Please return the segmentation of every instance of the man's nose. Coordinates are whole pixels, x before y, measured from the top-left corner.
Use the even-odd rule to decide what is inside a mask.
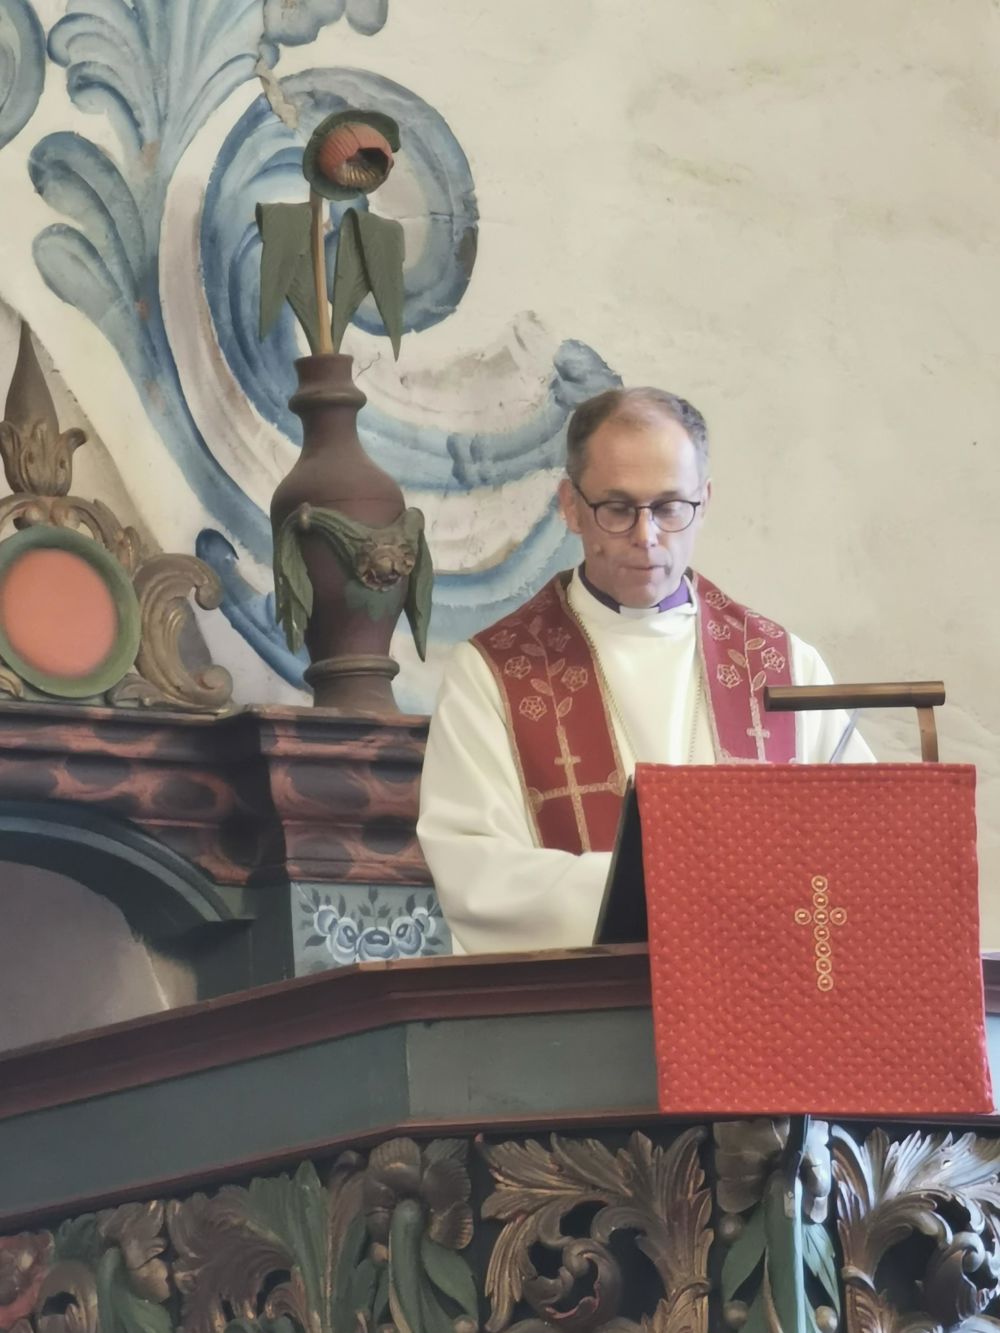
[[[633,538],[636,544],[647,546],[657,545],[659,537],[659,530],[652,517],[650,510],[645,508],[638,511],[636,524],[633,530]]]

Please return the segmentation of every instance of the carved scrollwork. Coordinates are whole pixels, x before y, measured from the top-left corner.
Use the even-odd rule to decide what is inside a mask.
[[[900,1333],[957,1328],[969,1333],[1000,1329],[1000,1323],[982,1314],[1000,1292],[1000,1140],[988,1140],[971,1133],[963,1135],[914,1133],[899,1142],[891,1142],[883,1130],[874,1130],[861,1145],[839,1126],[834,1131],[834,1168],[839,1203],[838,1225],[843,1253],[848,1326],[852,1333]],[[893,1300],[881,1286],[883,1269],[896,1247],[914,1236],[930,1238],[934,1246],[921,1271],[902,1285],[910,1290],[911,1300],[901,1301],[896,1283]]]
[[[71,495],[73,452],[87,440],[84,431],[75,428],[60,432],[53,402],[28,327],[22,323],[19,352],[6,403],[6,419],[0,423],[0,456],[13,493],[0,501],[0,532],[48,525],[85,534],[111,554],[132,581],[140,606],[142,635],[134,671],[120,680],[106,696],[111,703],[167,706],[218,712],[228,705],[233,687],[229,673],[217,665],[190,668],[181,644],[186,630],[193,628],[193,614],[187,599],[192,592],[198,605],[208,611],[221,605],[222,588],[213,570],[193,556],[179,554],[147,555],[138,531],[123,524],[104,502]],[[18,674],[0,662],[0,693],[22,698],[27,690]]]
[[[38,1293],[35,1324],[38,1333],[98,1333],[98,1295],[95,1272],[86,1264],[76,1259],[63,1259],[49,1271]]]
[[[303,1329],[314,1330],[328,1292],[324,1288],[326,1241],[322,1187],[311,1165],[300,1168],[293,1180],[283,1176],[271,1181],[254,1181],[248,1189],[225,1187],[211,1199],[199,1193],[182,1204],[172,1203],[168,1211],[168,1230],[177,1255],[173,1276],[183,1299],[182,1318],[186,1333],[220,1333],[231,1320],[269,1322],[286,1315],[298,1321]],[[318,1235],[311,1229],[320,1223]]]
[[[221,604],[222,590],[217,574],[200,560],[193,556],[161,554],[146,560],[135,570],[133,585],[139,600],[142,635],[136,662],[137,675],[129,675],[109,692],[110,703],[135,702],[143,704],[184,705],[207,710],[221,710],[229,704],[233,682],[228,671],[216,664],[194,669],[187,667],[183,653],[183,636],[192,616],[187,597],[193,592],[197,605],[209,611]]]
[[[658,1333],[703,1333],[707,1326],[710,1195],[705,1186],[698,1150],[708,1135],[702,1127],[685,1131],[666,1148],[656,1147],[643,1134],[633,1134],[626,1148],[613,1152],[595,1139],[576,1141],[553,1136],[548,1149],[536,1141],[481,1147],[497,1186],[483,1205],[483,1216],[505,1223],[489,1261],[485,1286],[492,1305],[488,1332],[567,1329],[577,1333],[625,1333],[640,1325],[619,1315],[623,1273],[608,1243],[616,1231],[635,1233],[637,1249],[651,1261],[660,1283],[659,1299],[648,1325]],[[599,1205],[586,1238],[564,1234],[564,1219],[580,1205]],[[537,1245],[558,1254],[559,1270],[554,1278],[539,1273],[531,1253]],[[525,1302],[536,1316],[512,1324],[519,1303]]]
[[[395,1139],[377,1147],[366,1162],[354,1152],[341,1155],[325,1188],[309,1162],[293,1176],[253,1181],[247,1189],[226,1187],[211,1199],[201,1194],[169,1208],[168,1229],[177,1254],[173,1277],[182,1295],[184,1333],[218,1333],[235,1318],[269,1333],[277,1333],[279,1321],[289,1319],[307,1333],[356,1333],[389,1325],[405,1333],[472,1333],[478,1325],[478,1300],[471,1270],[458,1253],[472,1237],[471,1187],[465,1165],[467,1144],[449,1139],[421,1148],[410,1139]]]
[[[38,494],[17,494],[5,498],[0,504],[0,530],[10,524],[20,529],[45,524],[67,529],[84,531],[113,555],[129,574],[133,573],[141,554],[141,540],[135,528],[122,526],[108,506],[97,500],[89,501],[73,496],[55,497]]]

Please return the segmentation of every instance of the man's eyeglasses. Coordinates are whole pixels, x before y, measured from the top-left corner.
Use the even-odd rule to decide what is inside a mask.
[[[693,523],[698,509],[704,502],[679,499],[666,499],[647,505],[637,505],[628,501],[608,500],[595,503],[588,500],[574,481],[574,488],[593,513],[596,524],[605,532],[621,535],[629,532],[637,525],[640,512],[647,509],[654,524],[660,531],[676,533],[686,529]]]

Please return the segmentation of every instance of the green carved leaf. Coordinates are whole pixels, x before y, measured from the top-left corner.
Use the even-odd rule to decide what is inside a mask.
[[[372,1313],[373,1323],[376,1328],[389,1320],[389,1302],[390,1274],[387,1264],[381,1270],[378,1284],[372,1307]]]
[[[284,630],[287,643],[292,652],[297,652],[302,645],[304,634],[313,605],[313,591],[299,547],[296,511],[286,519],[274,541],[273,567],[275,590],[276,618]]]
[[[750,1305],[746,1321],[743,1325],[740,1333],[772,1333],[765,1316],[762,1291],[758,1293]],[[799,1333],[794,1330],[790,1333]]]
[[[783,1178],[775,1173],[768,1182],[764,1202],[767,1260],[764,1281],[769,1281],[777,1320],[783,1329],[804,1329],[809,1304],[805,1296],[802,1230],[802,1184],[797,1176],[793,1182],[787,1212]]]
[[[306,532],[326,539],[347,577],[344,594],[348,607],[363,611],[375,621],[400,610],[401,583],[397,581],[384,588],[369,588],[357,578],[357,559],[367,544],[383,542],[408,545],[416,561],[406,589],[405,609],[420,655],[424,656],[430,615],[433,574],[429,551],[422,535],[423,517],[419,510],[407,509],[394,524],[379,530],[353,520],[338,511],[302,505],[286,518],[274,540],[274,576],[277,619],[284,629],[289,648],[295,653],[301,646],[313,605],[313,592],[300,549],[301,535]]]
[[[394,1322],[401,1333],[432,1333],[425,1328],[422,1302],[422,1277],[420,1259],[420,1243],[423,1232],[424,1220],[421,1206],[414,1199],[404,1199],[394,1209],[390,1226],[389,1255],[390,1285],[390,1307]]]
[[[92,1268],[96,1267],[105,1245],[97,1229],[97,1222],[94,1214],[87,1214],[64,1223],[55,1231],[53,1241],[53,1255],[56,1260],[76,1260]]]
[[[311,1162],[303,1162],[292,1178],[285,1176],[253,1179],[248,1188],[251,1213],[282,1245],[301,1274],[310,1311],[323,1309],[328,1222],[325,1192]]]
[[[722,1298],[725,1303],[733,1299],[735,1294],[757,1268],[763,1259],[765,1250],[764,1213],[763,1208],[758,1206],[747,1220],[743,1232],[729,1249],[724,1260],[721,1279]]]
[[[334,1279],[331,1318],[332,1333],[357,1333],[358,1324],[355,1307],[353,1303],[355,1291],[355,1273],[361,1263],[368,1241],[367,1225],[364,1213],[359,1211],[346,1230]]]
[[[261,1327],[262,1333],[296,1333],[296,1327],[294,1322],[289,1316],[279,1316],[277,1319],[271,1319],[263,1318],[258,1321]]]
[[[379,1275],[375,1263],[369,1258],[364,1258],[355,1269],[351,1279],[350,1292],[350,1304],[353,1312],[370,1312],[375,1298]]]
[[[453,1319],[446,1312],[437,1298],[432,1287],[427,1282],[421,1283],[420,1304],[425,1333],[454,1333]]]
[[[403,228],[399,222],[367,212],[358,215],[361,242],[368,282],[394,351],[394,356],[398,360],[403,327],[405,238]]]
[[[336,510],[316,508],[309,512],[309,525],[311,530],[322,534],[333,549],[338,558],[347,568],[348,573],[356,558],[359,549],[375,530],[353,520]]]
[[[822,1285],[834,1309],[840,1314],[840,1291],[838,1281],[833,1236],[819,1223],[806,1223],[803,1227],[803,1251],[806,1264],[808,1268]]]
[[[101,1333],[171,1333],[172,1324],[169,1314],[163,1306],[147,1300],[135,1294],[130,1287],[124,1259],[120,1250],[116,1247],[107,1251],[98,1262],[96,1272],[96,1285]]]
[[[462,1311],[478,1324],[479,1320],[478,1299],[474,1278],[467,1262],[457,1253],[438,1244],[425,1235],[421,1244],[421,1256],[424,1269],[434,1286],[458,1305]]]
[[[262,242],[260,282],[260,338],[265,337],[276,321],[290,289],[301,259],[305,257],[309,264],[308,252],[310,235],[310,208],[308,203],[298,204],[257,204],[256,219]]]
[[[264,1321],[252,1320],[248,1318],[238,1317],[225,1324],[224,1333],[263,1333],[263,1327]]]
[[[433,563],[423,530],[423,515],[417,510],[407,511],[419,516],[419,529],[416,535],[417,545],[416,563],[410,577],[404,610],[411,629],[418,654],[422,662],[426,657],[426,647],[432,608],[433,576]]]
[[[293,275],[287,294],[288,301],[306,336],[311,354],[318,355],[323,351],[319,332],[319,328],[311,253],[307,250],[306,254],[301,257]]]
[[[339,351],[344,334],[359,306],[371,289],[370,277],[366,266],[360,228],[360,216],[355,209],[348,209],[342,218],[339,231],[334,275],[331,332],[335,352]]]

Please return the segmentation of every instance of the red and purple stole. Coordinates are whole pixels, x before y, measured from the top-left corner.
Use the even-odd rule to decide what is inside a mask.
[[[530,817],[541,845],[577,853],[612,849],[626,779],[601,681],[588,641],[565,596],[570,574],[554,576],[526,605],[471,639],[492,670],[504,703],[509,731]],[[795,717],[790,713],[763,713],[762,687],[791,683],[789,637],[784,629],[733,601],[700,575],[691,574],[698,614],[699,658],[717,762],[793,762],[796,748]]]

